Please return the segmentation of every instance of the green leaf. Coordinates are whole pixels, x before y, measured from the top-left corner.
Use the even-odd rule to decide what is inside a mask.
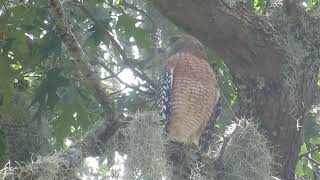
[[[9,58],[4,56],[0,56],[0,91],[2,95],[3,103],[2,101],[3,105],[0,109],[1,112],[4,112],[9,107],[7,106],[13,94],[12,84],[12,80],[15,76],[17,73],[11,66],[12,60]]]
[[[314,151],[316,152],[312,152],[311,157],[315,160],[319,162],[320,162],[320,152],[318,151]]]
[[[319,137],[317,138],[311,138],[310,141],[313,145],[320,145],[320,138]]]
[[[102,174],[106,175],[109,171],[110,170],[108,165],[106,164],[101,164],[99,167],[100,170]]]
[[[14,38],[14,40],[11,46],[12,47],[11,50],[13,53],[16,61],[18,60],[22,60],[29,52],[29,48],[27,42],[28,37],[25,34],[25,32],[17,30],[13,30],[8,33],[8,35],[10,38]]]
[[[60,98],[58,97],[57,92],[58,88],[70,85],[69,80],[66,78],[60,75],[61,69],[59,69],[55,68],[48,71],[47,76],[36,90],[36,94],[32,104],[39,102],[40,106],[40,108],[44,108],[49,105],[50,109],[53,109],[55,105],[56,105]]]
[[[301,159],[297,162],[295,171],[297,175],[304,178],[310,180],[308,179],[312,180],[314,179],[313,168],[311,160],[310,162],[307,158],[303,158]]]
[[[320,121],[318,120],[320,120],[317,115],[311,115],[309,119],[308,118],[304,124],[304,133],[305,139],[317,138],[319,135]]]
[[[127,15],[120,15],[118,18],[118,19],[117,23],[116,28],[121,30],[123,31],[127,29],[130,31],[135,28],[136,21],[137,23],[138,21],[138,20]]]
[[[11,65],[13,62],[11,59],[5,56],[0,56],[0,87],[4,88],[9,85],[10,82],[14,76],[15,76],[17,72],[11,67]]]
[[[85,44],[87,46],[89,46],[93,48],[99,47],[97,46],[101,43],[99,42],[104,42],[107,47],[110,43],[110,42],[107,38],[106,39],[105,32],[103,32],[99,31],[97,27],[95,26],[91,27],[93,28],[89,28],[91,29],[89,30],[94,32],[86,39]]]
[[[74,112],[67,106],[63,106],[61,109],[62,111],[60,115],[53,121],[52,126],[53,126],[56,139],[56,143],[57,147],[62,147],[64,143],[64,139],[71,134],[71,126],[76,123],[75,118],[74,120],[73,114]]]
[[[89,121],[89,112],[85,106],[83,106],[83,102],[77,90],[71,86],[68,86],[60,89],[61,99],[57,105],[56,108],[60,115],[59,116],[54,122],[53,127],[54,125],[56,137],[58,141],[58,146],[62,146],[65,138],[69,136],[76,136],[79,132],[79,130],[86,130],[92,122]],[[71,127],[74,127],[73,132],[71,128]]]
[[[298,176],[303,177],[304,176],[303,165],[302,161],[300,160],[299,160],[296,165],[295,170],[295,172]]]
[[[300,150],[299,155],[300,155],[304,154],[308,152],[308,150],[305,143],[303,143],[300,148]]]
[[[138,46],[146,49],[150,52],[153,47],[153,45],[150,38],[148,32],[147,34],[146,30],[138,27],[132,30],[132,35],[134,38]]]
[[[308,159],[308,163],[306,163],[303,165],[304,177],[308,179],[315,179],[312,177],[314,177],[313,173],[313,169],[311,165],[309,164],[311,163]]]
[[[77,116],[76,117],[77,121],[81,128],[85,130],[93,123],[89,121],[89,113],[87,109],[80,103],[79,99],[78,99],[75,105],[75,111],[77,112]]]
[[[43,61],[51,56],[55,58],[60,56],[61,55],[62,47],[62,43],[60,37],[58,37],[54,31],[50,31],[46,33],[43,38],[37,41],[37,44],[34,44],[32,45],[37,46],[33,48],[37,48],[37,52],[35,52],[40,60]]]
[[[72,87],[67,87],[65,89],[61,99],[62,99],[61,103],[68,106],[76,115],[75,118],[77,123],[73,125],[78,126],[79,126],[83,129],[87,129],[89,127],[90,123],[88,119],[89,111],[82,105],[83,103],[79,94],[77,90]]]
[[[0,49],[4,48],[2,49],[4,49],[4,53],[7,53],[9,49],[10,49],[15,38],[6,38],[4,39],[0,39]]]
[[[12,13],[14,17],[17,17],[15,18],[23,16],[29,11],[31,10],[29,9],[25,6],[21,4],[22,5],[18,5],[14,6],[8,10],[8,14]]]
[[[132,37],[133,37],[138,47],[144,48],[150,52],[153,47],[152,41],[151,41],[149,33],[144,29],[139,27],[136,27],[136,24],[139,20],[136,19],[127,15],[122,15],[118,17],[118,21],[116,27],[120,32],[124,32],[129,38]]]
[[[26,24],[19,24],[21,25],[17,25],[16,27],[19,31],[20,30],[28,32],[36,28],[35,27],[34,25]]]

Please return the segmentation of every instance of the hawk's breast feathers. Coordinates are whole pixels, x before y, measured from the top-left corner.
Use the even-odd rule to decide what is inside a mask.
[[[179,51],[171,54],[168,58],[166,67],[160,78],[160,87],[158,93],[158,98],[157,103],[163,126],[171,139],[180,143],[195,144],[201,151],[206,151],[211,138],[214,125],[219,113],[218,103],[219,97],[216,75],[204,58],[206,56],[200,56],[192,51],[182,50],[178,48]],[[185,43],[192,43],[186,40]],[[189,47],[188,44],[185,46]]]

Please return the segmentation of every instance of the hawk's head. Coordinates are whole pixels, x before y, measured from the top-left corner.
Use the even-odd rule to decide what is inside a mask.
[[[188,35],[180,35],[169,38],[167,45],[167,56],[169,57],[177,53],[184,52],[191,53],[196,56],[199,56],[200,58],[204,58],[206,57],[205,48],[200,41],[192,36]]]

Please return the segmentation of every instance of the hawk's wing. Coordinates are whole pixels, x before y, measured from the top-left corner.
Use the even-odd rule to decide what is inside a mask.
[[[171,111],[171,102],[170,104],[171,96],[171,74],[170,72],[166,67],[165,70],[160,76],[159,83],[159,88],[157,94],[157,105],[159,114],[161,118],[161,125],[163,125],[163,128],[166,132],[167,130],[168,124]]]

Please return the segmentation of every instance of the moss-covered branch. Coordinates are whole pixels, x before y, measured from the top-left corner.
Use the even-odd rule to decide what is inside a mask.
[[[79,74],[81,74],[83,81],[92,93],[95,98],[104,108],[108,117],[113,120],[115,115],[114,111],[114,107],[113,102],[110,98],[102,85],[98,76],[94,69],[89,62],[89,58],[84,52],[82,48],[77,40],[74,35],[69,28],[67,22],[65,21],[63,9],[60,0],[50,0],[50,2],[52,13],[55,19],[56,25],[56,32],[62,40],[68,51],[74,60],[74,63],[77,68]]]

